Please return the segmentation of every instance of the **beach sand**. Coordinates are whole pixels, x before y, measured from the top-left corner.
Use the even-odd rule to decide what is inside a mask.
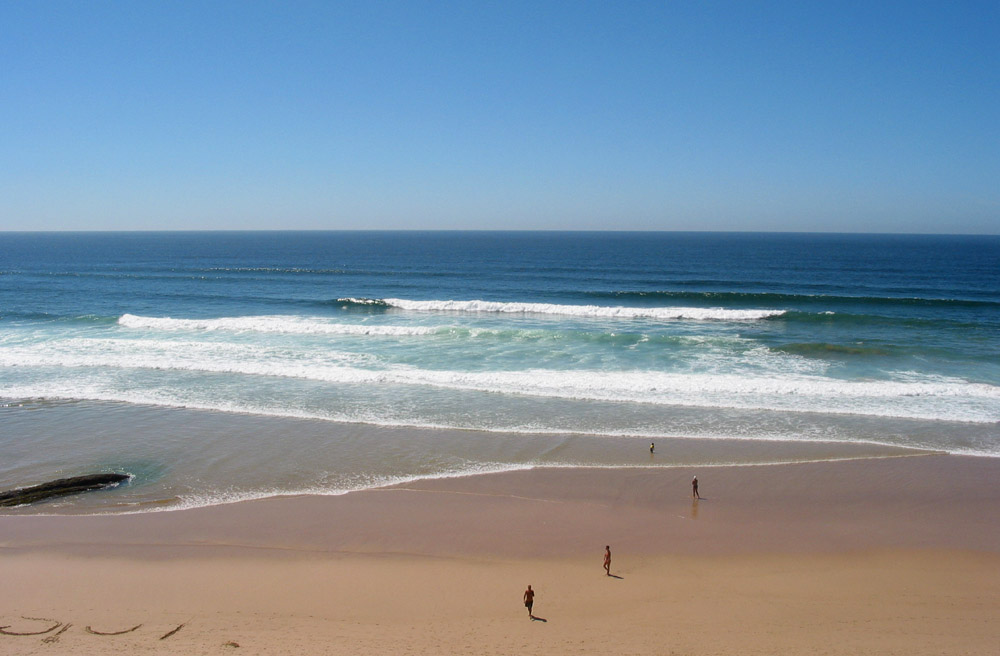
[[[0,625],[6,633],[50,632],[36,635],[0,635],[0,654],[213,653],[306,654],[997,654],[1000,641],[1000,459],[928,456],[785,465],[688,469],[543,469],[420,482],[332,497],[285,497],[184,511],[108,516],[0,516]],[[520,599],[528,583],[535,589],[535,621],[530,621]],[[690,499],[690,479],[698,474],[703,500]],[[602,568],[605,544],[612,548],[611,578]]]

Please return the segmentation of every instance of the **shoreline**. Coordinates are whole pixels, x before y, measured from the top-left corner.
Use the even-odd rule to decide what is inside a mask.
[[[157,654],[215,653],[239,647],[251,653],[326,654],[427,653],[504,654],[526,649],[548,653],[851,654],[990,654],[1000,638],[994,617],[1000,607],[1000,485],[1000,459],[928,454],[922,457],[719,468],[699,474],[701,501],[690,500],[690,470],[539,469],[423,481],[336,496],[282,497],[181,511],[122,515],[0,516],[0,573],[8,592],[0,603],[0,624],[16,632],[39,631],[51,625],[24,618],[50,618],[70,627],[57,637],[58,653],[96,655],[112,649]],[[0,635],[0,650],[50,654],[56,630],[39,636]],[[528,582],[537,590],[535,614],[547,621],[529,622],[519,596]],[[612,547],[611,578],[600,567],[605,543]],[[113,637],[86,632],[117,632],[142,624],[141,628]],[[159,637],[181,624],[183,628],[166,640]]]
[[[279,496],[347,494],[430,478],[449,478],[543,468],[724,468],[733,466],[815,462],[936,454],[941,450],[891,444],[829,440],[776,440],[658,436],[655,456],[648,452],[649,439],[638,437],[600,437],[566,433],[515,434],[437,429],[410,429],[199,411],[97,403],[68,404],[4,412],[10,438],[2,440],[8,457],[0,466],[7,487],[26,486],[60,478],[105,471],[134,474],[134,482],[110,492],[71,497],[44,505],[5,509],[4,514],[92,514],[206,507]],[[136,427],[141,427],[142,440],[137,439]]]
[[[0,508],[0,518],[7,516],[26,517],[83,517],[120,516],[155,513],[182,512],[280,499],[337,497],[418,486],[426,482],[504,475],[535,471],[636,471],[705,470],[833,464],[847,462],[945,456],[978,459],[990,459],[994,457],[910,448],[893,447],[902,452],[893,454],[840,456],[814,459],[733,463],[632,465],[518,464],[489,470],[421,475],[414,475],[409,479],[356,489],[337,491],[302,491],[247,493],[246,497],[229,500],[217,500],[166,505],[171,499],[120,504],[113,510],[94,508],[79,510],[62,506],[66,501],[85,500],[92,494],[113,494],[119,486],[112,486],[25,504]],[[58,503],[60,512],[29,512],[34,509],[50,507],[53,502]],[[128,479],[122,485],[131,484],[137,476],[127,473]],[[126,505],[147,506],[143,508],[123,509]]]
[[[646,552],[687,552],[696,546],[700,551],[733,553],[734,544],[725,539],[737,526],[746,529],[738,544],[740,549],[807,551],[821,546],[869,548],[906,546],[919,537],[921,545],[1000,552],[1000,529],[992,530],[980,520],[1000,507],[1000,492],[992,482],[1000,479],[1000,459],[930,453],[830,461],[690,467],[542,467],[468,475],[424,478],[397,484],[334,495],[283,495],[189,508],[145,512],[90,514],[0,514],[0,549],[31,547],[57,548],[64,542],[59,538],[71,527],[76,547],[114,548],[115,541],[122,545],[245,544],[255,549],[273,547],[281,533],[280,549],[341,552],[354,543],[369,553],[366,543],[420,544],[428,553],[490,553],[500,556],[564,555],[577,553],[570,535],[586,535],[585,525],[598,525],[632,539]],[[495,518],[515,518],[560,526],[521,546],[493,539]],[[419,525],[440,514],[488,539],[442,543]],[[549,515],[545,505],[573,508],[584,514],[581,520]],[[690,499],[690,476],[703,470],[711,473],[701,476],[701,502]],[[352,529],[350,534],[315,523],[315,516]],[[684,522],[700,524],[700,532],[690,533]],[[669,542],[675,537],[690,538],[690,542]],[[914,512],[921,514],[923,522],[913,522]]]

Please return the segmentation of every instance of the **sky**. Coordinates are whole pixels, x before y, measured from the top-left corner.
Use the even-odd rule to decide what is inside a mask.
[[[640,1],[282,2],[0,0],[0,230],[384,229],[717,230],[1000,234],[1000,2],[749,2]]]

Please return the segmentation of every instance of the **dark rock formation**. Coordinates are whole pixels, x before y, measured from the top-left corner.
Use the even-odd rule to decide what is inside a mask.
[[[129,475],[117,473],[101,473],[56,480],[33,486],[0,492],[0,507],[21,505],[31,503],[50,498],[68,495],[115,486],[129,479]]]

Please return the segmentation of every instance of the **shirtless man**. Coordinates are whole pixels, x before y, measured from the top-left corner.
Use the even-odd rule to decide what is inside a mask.
[[[524,600],[524,604],[528,611],[530,619],[534,619],[532,612],[534,592],[529,584],[523,596]]]
[[[610,571],[611,557],[610,546],[608,545],[605,552],[604,557],[604,568],[606,571],[606,575],[610,576]]]
[[[692,479],[692,497],[696,499],[700,499],[700,496],[698,488],[698,480],[696,476]]]

